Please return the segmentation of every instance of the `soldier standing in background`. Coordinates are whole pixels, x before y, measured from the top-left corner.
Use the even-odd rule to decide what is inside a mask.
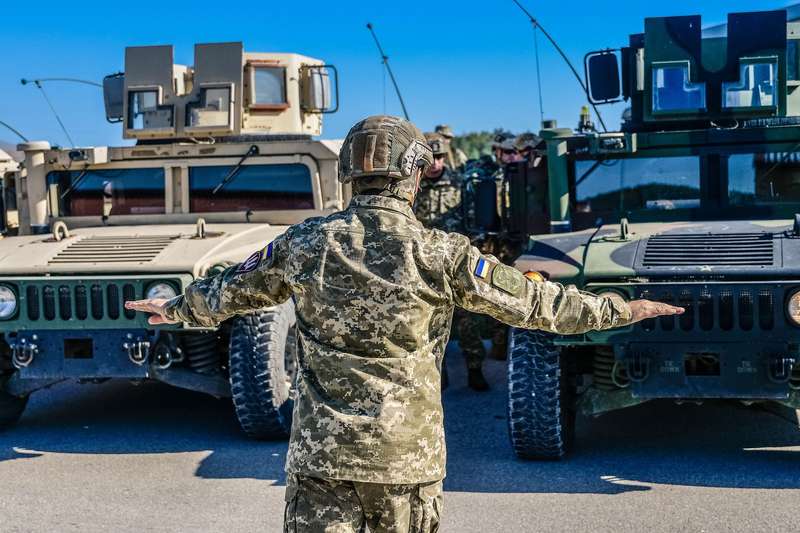
[[[446,165],[447,156],[446,139],[438,133],[426,133],[425,138],[432,150],[433,162],[425,171],[414,204],[414,212],[417,219],[427,228],[459,233],[467,235],[462,202],[462,194],[464,186],[462,177]],[[456,310],[454,317],[454,326],[458,334],[458,344],[467,365],[468,386],[474,390],[485,391],[490,388],[482,372],[483,363],[486,357],[486,350],[481,340],[482,318],[478,315],[462,310]],[[446,370],[444,368],[444,382],[447,383]]]
[[[505,165],[515,163],[522,160],[516,145],[516,137],[509,133],[501,133],[496,136],[492,146],[498,167],[493,177],[497,185],[497,211],[499,215],[503,212],[505,200]],[[521,252],[521,243],[500,234],[486,236],[478,246],[484,254],[493,254],[502,264],[511,265]],[[488,327],[492,345],[489,357],[496,360],[503,360],[507,359],[508,337],[508,328],[500,322],[489,319]]]
[[[552,283],[530,281],[518,271],[481,254],[464,235],[425,229],[415,218],[411,208],[422,174],[434,159],[424,137],[412,123],[396,117],[374,116],[357,123],[348,133],[340,153],[340,181],[352,184],[354,196],[348,208],[331,216],[312,218],[295,226],[244,261],[215,276],[194,281],[176,298],[126,302],[126,308],[153,313],[148,322],[153,325],[179,322],[207,326],[294,298],[300,342],[297,388],[286,467],[287,473],[285,532],[349,532],[425,533],[438,531],[446,460],[440,385],[441,364],[455,306],[490,315],[515,326],[568,334],[618,327],[663,314],[680,314],[680,308],[643,300],[628,303]]]
[[[467,155],[460,149],[454,147],[453,142],[455,135],[452,129],[449,125],[443,124],[435,126],[435,132],[445,138],[448,155],[447,156],[447,163],[450,168],[456,170],[462,170],[468,159]]]

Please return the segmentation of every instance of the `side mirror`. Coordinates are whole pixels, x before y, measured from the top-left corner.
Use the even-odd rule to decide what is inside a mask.
[[[589,101],[593,104],[609,104],[621,101],[621,88],[619,64],[617,54],[611,50],[588,53],[584,59],[587,89],[589,93]]]
[[[123,111],[124,99],[124,88],[125,80],[124,73],[118,73],[106,76],[103,80],[103,89],[106,118],[108,122],[113,123],[122,122],[124,115]]]
[[[333,65],[301,66],[301,106],[304,112],[326,114],[335,113],[339,108],[338,72]]]

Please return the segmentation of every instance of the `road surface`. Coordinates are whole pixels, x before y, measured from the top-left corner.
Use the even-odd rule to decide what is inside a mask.
[[[800,523],[800,434],[795,411],[768,410],[721,403],[682,406],[657,402],[579,422],[576,454],[565,462],[534,463],[516,460],[510,448],[506,431],[504,362],[487,361],[492,391],[478,395],[466,388],[462,361],[457,351],[448,355],[452,386],[444,393],[449,454],[443,525],[444,532],[610,531],[619,532],[726,531],[799,531]],[[100,385],[62,385],[35,395],[19,426],[0,435],[0,532],[199,531],[234,533],[257,531],[280,531],[283,511],[285,443],[260,443],[247,440],[238,429],[229,403],[156,384],[135,385],[125,382],[110,382]]]

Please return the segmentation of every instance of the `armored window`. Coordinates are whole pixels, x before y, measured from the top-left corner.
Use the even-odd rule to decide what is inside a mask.
[[[288,105],[286,90],[286,71],[284,67],[260,64],[255,62],[250,64],[251,69],[250,88],[250,107],[257,109],[285,109]]]
[[[654,113],[694,112],[706,109],[706,90],[705,83],[694,83],[690,81],[690,73],[689,62],[667,63],[653,64],[652,75],[652,109]]]
[[[224,87],[209,87],[201,88],[198,102],[187,104],[186,125],[189,128],[217,128],[232,129],[232,90],[230,86]]]
[[[723,83],[723,105],[727,108],[756,108],[775,107],[777,103],[777,80],[778,62],[777,58],[760,58],[756,59],[743,59],[740,68],[740,81]]]
[[[225,212],[271,210],[314,209],[314,201],[310,168],[302,164],[273,164],[271,165],[245,165],[237,168],[230,166],[205,166],[193,167],[189,169],[190,208],[192,212]]]
[[[54,171],[46,175],[53,214],[57,216],[95,216],[165,214],[165,181],[163,168],[140,168],[132,169]]]
[[[796,39],[787,39],[787,80],[797,81],[800,80],[800,72],[798,67],[800,67],[800,41]]]
[[[133,130],[149,130],[172,129],[174,124],[173,119],[173,106],[159,105],[159,93],[157,89],[147,90],[130,90],[128,93],[128,109],[127,128]]]
[[[593,213],[595,217],[616,213],[644,210],[670,210],[694,208],[700,207],[700,158],[695,156],[676,157],[615,159],[600,161],[576,161],[575,168],[577,211],[581,213]]]
[[[728,196],[730,204],[738,206],[791,203],[795,204],[800,201],[800,152],[769,152],[754,154],[737,154],[729,156],[728,167]],[[797,212],[793,208],[792,213]]]

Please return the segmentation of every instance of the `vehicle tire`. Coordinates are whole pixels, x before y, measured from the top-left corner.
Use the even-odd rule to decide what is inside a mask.
[[[293,379],[292,369],[296,368],[293,359],[296,355],[295,317],[293,305],[291,301],[274,308],[234,318],[231,325],[229,347],[229,370],[232,399],[238,420],[245,433],[253,438],[267,440],[282,439],[288,435],[291,425],[293,401],[292,389]]]
[[[553,343],[553,335],[540,332],[513,328],[510,333],[508,376],[508,424],[512,446],[517,456],[524,459],[552,460],[563,458],[571,449],[574,442],[576,414],[574,408],[574,389],[565,371],[562,350]]]
[[[14,425],[20,418],[28,402],[28,396],[23,397],[19,397],[9,394],[3,390],[4,378],[0,377],[0,432]]]

